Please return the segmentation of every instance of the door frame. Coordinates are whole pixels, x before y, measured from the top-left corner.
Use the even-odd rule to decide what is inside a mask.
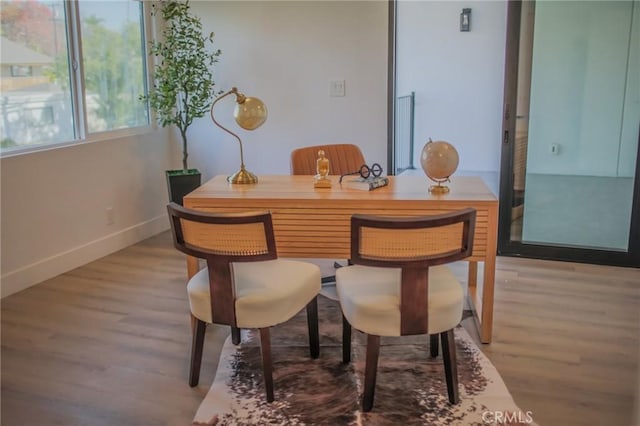
[[[396,127],[395,118],[396,78],[397,78],[396,67],[397,14],[397,0],[388,0],[388,51],[387,70],[388,74],[387,89],[387,174],[391,175],[395,175],[395,125]]]
[[[505,60],[503,111],[499,200],[498,255],[601,264],[606,265],[640,267],[640,127],[638,131],[638,147],[637,151],[628,248],[626,252],[609,250],[525,243],[518,241],[511,241],[511,222],[513,195],[513,165],[516,118],[517,85],[521,11],[522,7],[522,0],[508,0],[507,13],[507,30]]]

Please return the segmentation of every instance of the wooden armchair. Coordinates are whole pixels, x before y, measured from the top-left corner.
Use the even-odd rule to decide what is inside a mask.
[[[197,386],[199,378],[206,324],[211,323],[230,325],[234,331],[244,328],[258,328],[260,335],[264,380],[267,402],[274,400],[270,339],[270,327],[285,322],[306,307],[309,333],[310,354],[314,358],[319,357],[319,344],[317,298],[321,285],[319,267],[306,262],[278,259],[270,212],[252,213],[214,214],[187,209],[171,202],[168,207],[175,247],[186,254],[207,260],[207,266],[192,277],[187,284],[187,289],[191,313],[195,323],[194,327],[189,379],[190,386]]]
[[[463,311],[463,289],[459,282],[444,264],[471,256],[476,212],[473,208],[459,211],[435,216],[397,218],[359,215],[354,215],[351,220],[351,261],[354,265],[341,268],[336,272],[338,298],[343,312],[343,361],[348,364],[351,354],[351,326],[367,334],[367,342],[363,402],[363,411],[370,411],[373,405],[380,343],[380,336],[399,336],[425,334],[441,336],[445,372],[449,401],[455,405],[458,401],[458,387],[454,329],[461,320]]]

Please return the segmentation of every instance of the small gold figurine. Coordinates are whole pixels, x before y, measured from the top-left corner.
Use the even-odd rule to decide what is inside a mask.
[[[316,165],[316,169],[317,173],[314,177],[314,188],[330,188],[332,184],[330,179],[328,177],[330,167],[328,158],[326,158],[325,153],[322,149],[318,153],[318,157]]]

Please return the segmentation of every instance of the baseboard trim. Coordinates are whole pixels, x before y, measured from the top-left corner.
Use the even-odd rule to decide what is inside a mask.
[[[136,243],[164,231],[169,228],[169,223],[166,215],[161,215],[152,219],[118,231],[77,247],[44,259],[5,274],[0,277],[0,298],[3,298],[78,267]]]

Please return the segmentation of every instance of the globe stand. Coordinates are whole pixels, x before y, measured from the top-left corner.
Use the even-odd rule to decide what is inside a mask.
[[[450,181],[448,178],[447,179],[441,180],[440,181],[432,179],[433,181],[437,183],[437,185],[432,185],[428,187],[429,192],[436,195],[440,195],[445,194],[450,192],[450,190],[448,186],[444,185],[442,185],[443,182],[447,182]]]

